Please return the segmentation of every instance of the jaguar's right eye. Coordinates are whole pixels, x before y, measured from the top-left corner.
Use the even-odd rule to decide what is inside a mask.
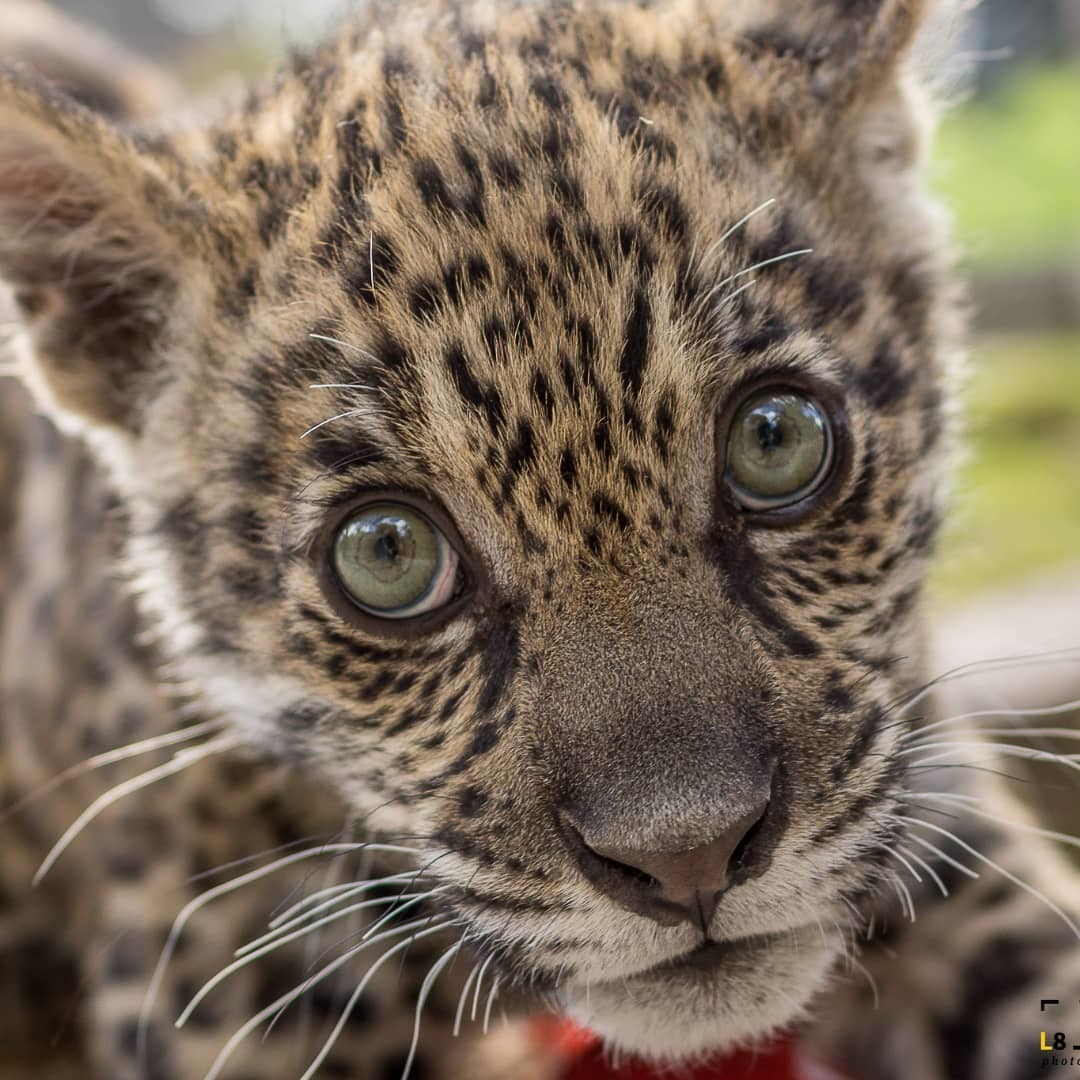
[[[405,620],[436,611],[454,598],[458,581],[459,555],[443,532],[418,510],[406,504],[383,501],[359,507],[339,528],[333,543],[333,566],[338,583],[349,598],[363,612],[382,619]]]

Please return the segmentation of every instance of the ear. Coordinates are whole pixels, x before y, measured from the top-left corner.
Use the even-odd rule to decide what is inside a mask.
[[[0,67],[0,279],[12,286],[28,337],[36,375],[59,408],[95,423],[130,429],[137,425],[140,400],[160,372],[163,337],[183,302],[184,265],[192,260],[195,232],[192,209],[181,196],[168,156],[143,150],[117,127],[21,69]]]
[[[148,118],[179,102],[181,89],[166,73],[92,28],[38,0],[3,0],[3,17],[0,21],[0,56],[25,63],[76,99],[98,112],[119,118]]]
[[[767,0],[763,3],[750,0],[745,4],[740,47],[746,56],[758,64],[781,69],[784,90],[807,97],[818,110],[836,115],[838,110],[856,107],[882,87],[893,83],[931,6],[931,0]]]

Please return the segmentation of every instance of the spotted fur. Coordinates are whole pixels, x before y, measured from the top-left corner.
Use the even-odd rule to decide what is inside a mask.
[[[868,1077],[1017,1080],[1039,1071],[1035,981],[1076,986],[1073,885],[1052,854],[977,817],[941,817],[926,790],[1001,800],[989,778],[957,768],[927,772],[910,752],[935,716],[932,699],[910,701],[929,678],[920,591],[942,515],[960,321],[939,216],[921,187],[927,111],[912,73],[912,46],[927,5],[919,0],[670,3],[385,6],[210,117],[133,129],[91,113],[17,68],[0,74],[0,267],[22,307],[24,368],[51,418],[90,444],[121,501],[97,495],[98,466],[41,420],[8,441],[25,502],[10,542],[5,660],[5,760],[17,791],[79,757],[49,746],[83,742],[81,752],[174,727],[179,695],[241,745],[298,776],[207,759],[57,868],[56,909],[69,910],[85,865],[100,906],[59,953],[93,975],[86,1036],[99,1075],[201,1076],[231,1031],[267,1003],[260,967],[195,1030],[168,1031],[195,979],[211,976],[275,905],[264,881],[211,921],[193,958],[169,967],[143,1047],[134,1021],[168,921],[199,886],[185,882],[192,857],[216,865],[301,836],[338,837],[344,819],[415,849],[451,943],[462,938],[494,983],[553,999],[624,1051],[673,1060],[751,1040],[812,1015],[815,1050]],[[422,501],[464,555],[467,597],[450,620],[421,632],[369,625],[327,586],[328,539],[347,511],[375,491]],[[705,930],[724,958],[705,973],[678,961],[702,943],[702,926],[647,917],[583,875],[563,812],[585,804],[605,842],[679,851],[711,837],[767,778],[769,807]],[[833,476],[808,513],[767,518],[741,512],[722,483],[725,422],[753,386],[805,386],[831,407],[838,435]],[[367,1024],[358,1013],[326,1074],[371,1077],[400,1073],[417,985],[402,1003],[386,979]],[[461,980],[433,1015],[426,1075],[479,1076],[482,1065],[439,1049]],[[295,1026],[251,1053],[235,1077],[297,1076],[276,1045],[307,1045]],[[1059,898],[1062,920],[1011,879],[957,872],[985,855]],[[890,938],[859,961],[882,989],[881,1011],[842,961],[883,923]],[[102,512],[109,515],[142,615],[110,578]],[[38,823],[20,849],[41,854],[60,829]],[[1016,963],[1027,979],[1002,981],[998,967]]]

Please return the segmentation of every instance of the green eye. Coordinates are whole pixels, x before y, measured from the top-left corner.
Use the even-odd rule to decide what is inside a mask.
[[[459,560],[457,553],[441,531],[418,511],[404,504],[387,502],[364,506],[344,523],[338,532],[333,545],[333,560],[338,581],[356,605],[369,614],[388,619],[407,619],[436,610],[454,598]]]
[[[832,459],[832,433],[824,409],[810,397],[797,391],[771,389],[756,393],[740,406],[731,424],[727,442],[726,480],[737,501],[747,510],[762,511],[786,507],[799,501],[819,487],[828,473]]]

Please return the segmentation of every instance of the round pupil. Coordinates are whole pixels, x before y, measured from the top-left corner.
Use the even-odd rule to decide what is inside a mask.
[[[335,565],[339,578],[346,589],[361,606],[384,612],[409,607],[422,600],[438,577],[442,561],[440,538],[435,529],[418,513],[406,507],[368,507],[341,528],[335,544]]]
[[[408,549],[416,545],[411,544],[407,526],[401,521],[392,522],[384,521],[375,530],[373,542],[374,569],[377,574],[384,566],[388,569],[396,569],[400,572],[400,561],[409,559]]]
[[[822,409],[811,399],[796,393],[767,392],[752,399],[738,412],[729,437],[728,454],[729,475],[737,490],[758,498],[775,499],[800,493],[817,478],[828,454],[828,429]]]
[[[762,449],[766,451],[775,450],[783,444],[784,438],[782,427],[776,415],[772,414],[762,418],[757,426],[757,436]]]

